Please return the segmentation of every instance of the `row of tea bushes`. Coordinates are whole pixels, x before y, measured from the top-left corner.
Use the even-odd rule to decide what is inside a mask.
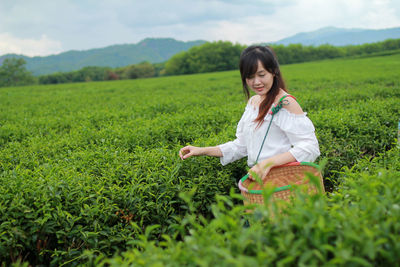
[[[337,173],[344,166],[353,166],[357,160],[363,157],[374,157],[383,151],[389,150],[393,145],[397,134],[394,128],[398,118],[393,114],[400,114],[400,107],[395,103],[399,101],[399,98],[389,98],[382,100],[373,99],[359,102],[354,101],[354,106],[347,108],[337,107],[333,109],[327,109],[316,112],[310,116],[314,122],[317,132],[317,137],[321,146],[321,153],[328,162],[326,168],[327,170],[326,175],[336,184]]]
[[[85,249],[96,250],[101,254],[108,255],[126,250],[129,244],[140,237],[140,233],[150,225],[161,225],[150,233],[150,239],[158,241],[162,235],[183,237],[189,229],[177,227],[185,216],[189,207],[178,195],[193,190],[192,202],[197,215],[209,219],[213,217],[211,206],[217,194],[224,195],[232,188],[237,192],[236,181],[246,172],[245,159],[222,168],[217,158],[198,157],[181,162],[178,156],[179,148],[186,144],[208,146],[222,143],[233,139],[236,125],[245,107],[238,72],[219,73],[127,81],[6,88],[0,89],[0,262],[8,265],[19,258],[33,265],[57,265],[71,261],[72,265],[79,263]],[[321,160],[327,159],[325,173],[327,189],[331,191],[343,167],[351,167],[361,157],[369,158],[392,148],[398,118],[392,114],[399,114],[399,82],[397,78],[400,55],[370,59],[340,60],[286,66],[282,68],[291,90],[315,124],[322,152]],[[371,68],[371,61],[379,68]]]
[[[205,158],[200,159],[184,166],[177,156],[177,148],[172,149],[160,147],[156,149],[141,150],[136,149],[135,154],[104,149],[94,151],[76,151],[68,158],[51,160],[33,169],[18,167],[13,170],[3,171],[0,175],[0,217],[2,218],[0,226],[0,254],[4,262],[14,261],[19,257],[33,264],[45,262],[58,265],[62,260],[75,258],[85,249],[96,249],[105,253],[113,253],[126,247],[126,242],[138,238],[136,226],[142,229],[151,224],[164,225],[154,233],[153,238],[157,238],[162,234],[171,234],[175,231],[171,226],[186,213],[187,206],[183,200],[178,197],[179,193],[197,188],[193,201],[199,212],[206,215],[210,212],[209,207],[215,200],[215,194],[225,194],[234,184],[233,174]],[[211,179],[210,173],[215,174]]]
[[[340,177],[343,181],[336,192],[326,196],[318,195],[310,199],[300,193],[293,205],[280,214],[271,217],[271,211],[265,206],[260,206],[252,215],[244,215],[244,208],[232,205],[232,199],[239,196],[220,197],[212,207],[215,218],[210,221],[198,218],[190,212],[183,221],[189,222],[190,228],[189,233],[179,242],[168,236],[163,236],[163,240],[157,243],[149,239],[147,235],[151,228],[133,243],[137,247],[108,259],[95,258],[91,252],[85,255],[97,266],[336,266],[397,266],[400,261],[400,185],[400,150],[396,148],[370,161],[366,159],[360,160],[355,166],[340,173]],[[245,227],[246,217],[250,222],[250,227]]]

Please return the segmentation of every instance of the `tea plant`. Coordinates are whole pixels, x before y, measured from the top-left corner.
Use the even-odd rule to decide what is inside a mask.
[[[156,244],[165,239],[184,238],[191,230],[191,224],[178,228],[191,208],[179,195],[186,192],[192,192],[191,203],[197,218],[204,218],[205,224],[216,216],[213,206],[217,200],[217,195],[227,195],[231,188],[238,192],[236,181],[248,171],[244,159],[222,168],[217,158],[197,157],[182,162],[177,155],[182,145],[216,145],[234,139],[236,125],[246,105],[241,89],[239,73],[234,71],[216,73],[124,81],[65,84],[60,85],[5,88],[0,88],[0,261],[6,265],[19,260],[35,265],[74,265],[86,262],[85,249],[107,257],[127,250],[131,245],[138,246],[137,242],[151,225],[160,225],[147,233],[147,241]],[[290,92],[296,97],[315,125],[322,156],[317,160],[327,159],[324,175],[327,191],[335,192],[346,184],[346,179],[340,174],[344,167],[351,168],[362,159],[371,160],[394,147],[398,118],[400,54],[381,57],[326,61],[282,66]],[[232,203],[240,209],[241,202],[233,198]]]
[[[329,266],[333,265],[348,266],[397,266],[400,259],[400,238],[398,234],[400,230],[400,188],[398,184],[400,173],[399,149],[394,149],[375,158],[372,165],[362,159],[354,168],[362,168],[366,165],[370,166],[367,172],[355,172],[349,169],[343,171],[340,175],[344,179],[338,190],[327,198],[322,195],[316,195],[310,198],[299,192],[294,202],[281,213],[275,213],[272,218],[268,205],[260,206],[251,214],[245,215],[245,207],[233,205],[232,199],[239,197],[231,192],[231,197],[218,197],[216,203],[211,206],[215,219],[208,221],[188,214],[186,219],[190,224],[190,231],[181,242],[173,240],[168,236],[163,236],[163,241],[157,244],[145,235],[141,235],[135,243],[137,247],[112,258],[106,259],[99,257],[95,259],[91,253],[86,255],[95,266],[226,266],[299,266]],[[245,227],[245,217],[250,221],[250,227]],[[266,203],[270,195],[266,194]]]

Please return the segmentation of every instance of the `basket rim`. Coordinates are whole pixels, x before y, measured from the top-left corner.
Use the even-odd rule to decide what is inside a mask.
[[[272,167],[273,168],[277,168],[291,166],[310,166],[320,170],[320,166],[319,165],[312,162],[291,162],[289,163]],[[262,194],[263,190],[249,190],[243,186],[243,182],[247,180],[249,176],[249,173],[248,173],[240,179],[238,183],[238,186],[241,191],[246,193],[253,194]],[[285,185],[287,186],[277,187],[274,189],[274,193],[290,189],[293,185]],[[301,182],[297,182],[293,184],[301,184]]]

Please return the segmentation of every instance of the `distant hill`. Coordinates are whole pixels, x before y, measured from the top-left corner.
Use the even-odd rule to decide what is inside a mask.
[[[366,29],[349,29],[330,27],[326,27],[315,31],[299,33],[287,38],[285,38],[273,43],[274,44],[281,44],[286,45],[293,44],[312,45],[316,46],[324,44],[330,44],[336,46],[354,45],[358,45],[367,43],[371,43],[383,41],[389,39],[396,39],[400,38],[400,27],[394,28],[376,30]]]
[[[77,70],[87,66],[107,66],[112,68],[125,66],[146,61],[153,63],[165,62],[174,55],[182,51],[186,51],[192,47],[204,44],[207,42],[202,40],[185,42],[176,40],[171,38],[147,38],[136,44],[123,44],[94,49],[79,51],[72,50],[60,54],[41,57],[28,57],[23,55],[9,54],[0,56],[0,65],[5,58],[12,57],[24,58],[27,63],[26,68],[35,75],[50,74],[56,72],[67,72]],[[271,44],[281,44],[285,45],[292,44],[312,45],[316,46],[324,44],[330,44],[335,46],[354,45],[379,42],[388,39],[400,39],[400,27],[394,28],[377,30],[363,29],[348,29],[331,27],[327,27],[311,32],[307,32],[299,33],[290,37],[282,39]]]
[[[171,38],[147,38],[136,44],[127,44],[110,46],[103,48],[93,49],[82,51],[69,51],[55,55],[43,57],[29,57],[21,55],[9,54],[0,57],[0,65],[6,57],[22,57],[27,61],[26,68],[35,75],[39,75],[48,74],[56,72],[66,72],[80,69],[86,66],[106,66],[114,68],[147,61],[151,63],[156,63],[163,62],[167,60],[178,52],[185,51],[194,46],[200,45],[206,42],[201,40],[185,42],[176,40]]]

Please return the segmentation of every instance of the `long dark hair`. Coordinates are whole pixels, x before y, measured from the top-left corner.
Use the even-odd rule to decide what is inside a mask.
[[[274,52],[271,47],[267,46],[250,46],[242,52],[240,58],[239,67],[241,75],[242,83],[244,92],[248,101],[250,97],[249,89],[247,85],[246,79],[249,78],[256,73],[258,66],[258,61],[260,61],[264,68],[269,72],[274,75],[272,87],[268,92],[265,99],[261,102],[258,115],[255,121],[260,126],[263,122],[265,117],[276,97],[279,93],[280,88],[287,92],[287,90],[282,76],[280,70],[278,61],[276,56]]]

